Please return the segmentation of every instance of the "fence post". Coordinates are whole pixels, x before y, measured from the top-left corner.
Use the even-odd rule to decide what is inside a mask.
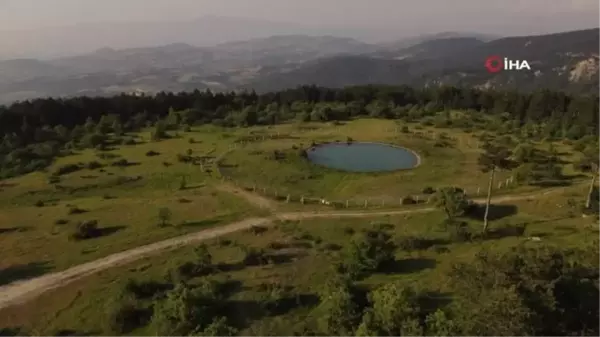
[[[501,189],[502,187],[502,182],[499,182],[498,187],[498,189]]]
[[[478,187],[477,190],[477,196],[481,195],[480,194],[480,187]]]
[[[289,194],[288,194],[286,199],[286,203],[289,203],[291,199],[291,195]]]
[[[300,202],[302,203],[300,204],[305,204],[305,201],[304,196],[301,196]]]
[[[381,206],[384,207],[385,207],[385,201],[386,200],[382,199],[382,203]]]
[[[417,195],[416,194],[415,198],[417,205],[419,202],[419,196]]]
[[[349,200],[346,200],[346,204],[345,202],[346,205],[346,208],[349,208]]]
[[[364,202],[364,208],[367,208],[368,206],[368,202],[366,199]]]

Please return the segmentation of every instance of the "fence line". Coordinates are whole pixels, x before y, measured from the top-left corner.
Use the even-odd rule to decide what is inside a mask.
[[[395,198],[387,197],[376,198],[378,197],[362,198],[338,199],[302,194],[294,194],[271,187],[268,188],[252,183],[243,182],[223,175],[221,177],[222,181],[231,183],[238,187],[250,192],[258,194],[268,198],[287,203],[299,203],[305,205],[312,205],[319,204],[336,208],[355,208],[369,209],[390,208],[403,206],[432,204],[435,193],[428,194],[420,193]],[[478,187],[472,188],[463,188],[464,193],[470,197],[474,198],[483,196],[481,192],[487,193],[487,188]],[[493,190],[506,190],[512,187],[513,178],[511,177],[502,182],[502,188]],[[478,191],[474,194],[469,194],[469,191]]]

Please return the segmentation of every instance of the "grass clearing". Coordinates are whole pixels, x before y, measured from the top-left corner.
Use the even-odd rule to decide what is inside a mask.
[[[397,243],[407,236],[428,238],[428,247],[409,251],[397,249],[395,267],[383,273],[375,273],[360,282],[369,289],[393,280],[426,291],[434,296],[447,296],[452,291],[445,282],[447,272],[455,262],[472,260],[481,249],[504,253],[514,247],[547,245],[574,248],[597,243],[598,227],[595,218],[582,218],[571,200],[579,202],[586,196],[583,188],[574,187],[542,197],[505,204],[498,204],[493,209],[491,229],[499,229],[510,225],[527,224],[524,236],[508,235],[489,240],[469,242],[448,242],[448,235],[440,225],[443,219],[442,212],[396,216],[383,216],[355,219],[322,219],[282,222],[263,231],[247,231],[235,233],[207,242],[214,262],[234,266],[244,258],[243,247],[261,248],[280,257],[278,262],[263,266],[246,266],[221,272],[212,277],[233,286],[228,300],[241,335],[285,335],[304,331],[313,323],[312,309],[315,304],[315,295],[327,278],[341,248],[346,247],[355,233],[383,224],[389,225],[389,231]],[[120,292],[127,279],[162,281],[169,269],[193,259],[195,247],[186,247],[163,255],[144,259],[128,266],[111,269],[78,281],[67,287],[48,293],[29,303],[2,310],[0,314],[0,327],[17,327],[40,334],[54,334],[60,331],[70,330],[78,334],[103,334],[104,318],[113,298]],[[290,287],[289,293],[304,300],[275,316],[262,314],[259,304],[268,295],[264,287],[277,282]],[[152,334],[147,326],[130,332],[134,335]],[[479,219],[466,219],[475,228],[482,224]],[[540,241],[532,241],[529,237],[538,237]]]
[[[209,132],[201,143],[189,144],[186,137],[176,138],[154,143],[145,143],[121,147],[112,151],[102,152],[87,150],[71,156],[60,158],[47,172],[53,172],[66,165],[99,161],[104,167],[99,169],[84,169],[61,176],[59,186],[66,187],[60,190],[48,182],[48,173],[37,172],[3,182],[0,206],[0,253],[3,257],[0,263],[0,270],[12,268],[34,269],[24,275],[30,277],[52,270],[58,270],[116,252],[175,236],[226,223],[245,217],[266,214],[241,198],[214,188],[215,181],[210,172],[203,172],[196,166],[177,162],[176,156],[189,148],[200,156],[223,150],[217,141],[211,142],[214,137]],[[87,240],[75,241],[68,239],[78,222],[96,219],[102,232],[100,237]],[[168,207],[172,213],[171,226],[159,227],[158,210],[162,207]],[[125,167],[114,167],[109,165],[122,157],[135,164]],[[6,275],[0,282],[4,284],[15,279]],[[112,159],[99,159],[98,153],[111,155]],[[146,156],[149,151],[158,152],[157,156]],[[173,163],[167,168],[161,164],[166,161]],[[181,180],[185,178],[185,188],[181,189]],[[140,134],[143,139],[148,138],[148,134]]]
[[[399,200],[408,195],[421,195],[424,188],[452,185],[464,188],[473,196],[477,195],[477,190],[482,196],[487,187],[488,175],[482,172],[477,163],[479,141],[474,134],[452,129],[439,129],[378,119],[363,119],[338,124],[309,123],[303,124],[290,124],[268,128],[260,127],[238,130],[235,135],[241,139],[249,134],[255,135],[260,140],[240,145],[223,159],[224,173],[248,188],[254,186],[272,195],[275,190],[281,197],[290,194],[296,198],[301,196],[322,198],[339,201],[351,200],[353,205],[361,205],[365,200],[377,204],[387,203],[399,206]],[[418,168],[387,173],[362,174],[337,171],[313,165],[296,155],[294,148],[306,148],[313,142],[346,142],[348,136],[355,141],[368,141],[394,144],[414,150],[421,158],[421,164]],[[510,177],[511,172],[499,172],[496,176],[496,185]],[[285,160],[275,160],[269,156],[275,151],[285,152],[286,156]],[[515,188],[501,188],[497,193],[515,192]],[[516,187],[517,191],[535,190],[535,187]],[[260,138],[264,135],[279,135],[278,139]],[[403,126],[409,127],[410,133],[405,133],[398,131]],[[436,146],[441,138],[448,144],[444,147]],[[563,152],[564,160],[569,161],[571,155]]]

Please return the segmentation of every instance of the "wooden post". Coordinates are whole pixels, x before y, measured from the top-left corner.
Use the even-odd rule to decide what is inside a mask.
[[[416,194],[415,198],[417,205],[419,202],[419,196],[417,195]]]
[[[384,207],[385,207],[385,201],[386,200],[382,199],[382,203],[381,206]]]
[[[305,201],[304,196],[301,196],[300,200],[301,204],[305,204]]]
[[[349,208],[349,200],[346,200],[346,204],[345,202],[346,205],[346,208]]]
[[[498,187],[498,189],[501,189],[502,187],[502,182],[499,182]]]
[[[478,187],[477,190],[477,196],[481,195],[480,194],[480,187]]]
[[[364,208],[367,208],[368,206],[368,202],[366,199],[364,202]]]
[[[292,195],[288,194],[286,199],[286,203],[289,203],[291,200],[291,196]]]

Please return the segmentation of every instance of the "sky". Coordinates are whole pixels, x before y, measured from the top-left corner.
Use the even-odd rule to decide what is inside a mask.
[[[152,21],[163,20],[172,21],[189,20],[208,15],[242,17],[265,20],[291,22],[309,25],[338,25],[403,28],[410,26],[432,26],[438,29],[458,27],[477,29],[504,24],[508,32],[511,20],[543,19],[557,19],[557,15],[564,15],[565,22],[556,23],[560,26],[598,26],[598,0],[301,0],[98,0],[0,0],[0,30],[32,29],[95,22],[134,21]]]
[[[122,48],[160,45],[180,42],[198,45],[211,45],[228,41],[287,34],[335,35],[355,38],[367,42],[384,42],[420,35],[451,31],[490,34],[495,36],[530,35],[599,27],[599,0],[0,0],[0,59],[28,57],[53,57],[89,52],[103,47]]]

